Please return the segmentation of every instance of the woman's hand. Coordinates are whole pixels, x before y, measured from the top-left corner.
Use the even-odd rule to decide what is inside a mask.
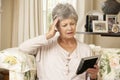
[[[87,69],[87,73],[91,75],[90,76],[91,80],[93,80],[97,78],[97,75],[99,70],[98,65],[94,65],[94,68],[91,68]]]
[[[53,22],[49,29],[49,31],[46,35],[46,38],[49,39],[51,38],[56,34],[57,30],[56,26],[58,22],[59,19],[57,17]]]

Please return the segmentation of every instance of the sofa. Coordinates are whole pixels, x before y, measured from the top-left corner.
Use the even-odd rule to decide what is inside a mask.
[[[33,55],[29,55],[18,50],[20,49],[16,48],[10,48],[8,49],[7,49],[0,51],[0,67],[1,69],[5,69],[9,71],[9,80],[35,80],[36,76],[36,66],[35,57]],[[92,50],[92,55],[101,55],[100,59],[98,63],[100,69],[99,70],[98,76],[98,80],[120,80],[120,49],[112,48],[103,48],[99,46],[96,46],[92,44],[91,43],[90,47]]]
[[[91,48],[93,52],[92,51],[93,55],[101,55],[100,59],[98,63],[99,67],[98,80],[120,80],[120,48],[103,48],[99,46],[91,45],[90,46]]]

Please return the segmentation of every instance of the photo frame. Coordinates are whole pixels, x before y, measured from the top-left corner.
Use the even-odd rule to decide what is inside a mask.
[[[118,23],[117,22],[117,15],[106,15],[106,19],[108,27],[108,32],[112,32],[113,23],[114,24]]]
[[[108,26],[106,21],[93,21],[92,25],[93,23],[93,32],[100,32],[107,33],[108,31]]]
[[[86,18],[86,24],[85,29],[86,27],[86,32],[93,32],[93,28],[92,23],[93,20],[98,20],[99,18],[99,16],[97,15],[87,15]]]

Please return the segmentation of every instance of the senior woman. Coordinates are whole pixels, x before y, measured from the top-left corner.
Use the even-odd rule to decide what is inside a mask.
[[[75,78],[76,71],[79,64],[79,61],[84,57],[90,56],[91,52],[89,46],[85,44],[80,42],[77,38],[74,37],[76,30],[76,25],[78,20],[78,16],[73,6],[67,3],[65,4],[60,4],[59,2],[53,10],[52,14],[53,20],[53,24],[51,25],[49,30],[48,33],[44,34],[32,39],[26,41],[19,46],[19,49],[24,52],[26,52],[30,54],[36,55],[37,67],[37,74],[38,80],[85,80],[86,73],[89,73],[90,75],[90,79],[92,80],[96,79],[98,71],[98,66],[96,65],[92,68],[88,69],[87,71],[82,74],[78,75]],[[59,35],[55,35],[57,31],[58,33],[59,31]]]

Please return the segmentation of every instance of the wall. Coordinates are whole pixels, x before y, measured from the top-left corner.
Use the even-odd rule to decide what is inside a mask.
[[[0,50],[1,48],[1,9],[2,11],[1,6],[1,0],[0,1]]]
[[[0,50],[11,47],[11,38],[12,34],[11,36],[12,32],[12,25],[13,21],[12,23],[13,19],[12,21],[13,17],[13,12],[12,14],[13,10],[13,0],[2,0],[2,11],[3,9],[1,20],[1,33],[2,31],[1,35],[2,33],[1,38],[2,38],[1,43],[1,49]]]
[[[2,0],[2,11],[3,9],[2,15],[2,19],[1,26],[2,24],[1,28],[2,26],[1,30],[2,34],[3,34],[5,35],[1,35],[2,41],[0,41],[1,45],[1,46],[0,50],[3,49],[11,47],[11,39],[12,41],[11,37],[12,35],[12,31],[13,21],[12,23],[13,19],[13,4],[14,0]],[[92,39],[88,41],[92,41],[89,43],[93,43],[100,46],[105,47],[109,47],[120,48],[120,37],[102,37],[98,35],[94,36],[94,37],[90,35],[86,36],[89,38],[90,38]],[[95,5],[91,6],[90,4],[92,0],[85,0],[88,1],[86,5],[87,5],[89,6],[84,8],[88,9],[84,11],[92,10],[90,9],[93,8],[95,10],[100,10],[101,12],[101,5],[103,1],[106,1],[104,0],[93,0],[93,4]],[[90,5],[91,7],[89,7]],[[86,42],[88,42],[87,40]],[[91,38],[92,37],[94,38]]]

